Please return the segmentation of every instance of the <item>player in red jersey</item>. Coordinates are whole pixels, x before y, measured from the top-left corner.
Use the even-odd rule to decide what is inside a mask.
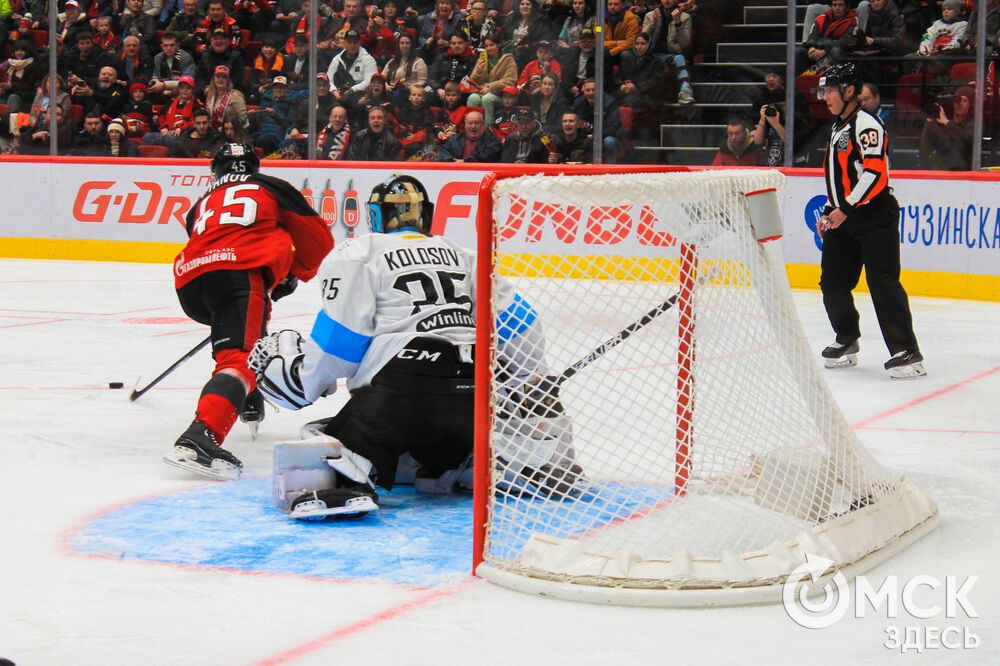
[[[334,244],[327,225],[293,186],[280,179],[258,173],[259,161],[250,145],[229,142],[219,148],[211,164],[213,176],[208,190],[189,211],[185,221],[190,240],[174,262],[175,285],[182,308],[194,321],[211,326],[212,350],[216,366],[199,399],[195,419],[164,458],[164,462],[221,480],[239,479],[243,463],[221,445],[246,401],[262,415],[263,405],[256,391],[256,375],[247,368],[247,356],[257,340],[265,334],[271,301],[291,293],[298,280],[309,281]]]

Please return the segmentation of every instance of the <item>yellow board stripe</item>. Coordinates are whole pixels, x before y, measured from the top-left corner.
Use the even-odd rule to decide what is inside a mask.
[[[172,263],[176,256],[184,247],[184,243],[160,243],[133,241],[90,240],[80,239],[50,239],[7,237],[0,237],[0,256],[7,258],[102,261],[141,263]]]
[[[0,237],[0,257],[13,258],[129,262],[136,263],[171,263],[183,247],[184,243],[160,243],[125,241]],[[677,259],[629,258],[624,264],[619,257],[581,257],[546,255],[503,255],[499,266],[502,272],[516,267],[518,274],[540,277],[558,272],[580,278],[660,280],[666,282],[675,281]],[[1000,276],[928,271],[903,270],[902,282],[909,295],[1000,302]],[[785,264],[791,288],[802,289],[818,289],[820,266],[805,264]],[[857,291],[866,292],[867,288],[863,274]],[[612,261],[615,269],[609,273]]]

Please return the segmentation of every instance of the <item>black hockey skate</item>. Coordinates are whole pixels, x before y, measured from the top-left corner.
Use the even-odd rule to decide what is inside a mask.
[[[910,379],[927,375],[922,363],[923,357],[919,351],[914,351],[904,350],[893,355],[884,365],[884,367],[892,379]]]
[[[189,427],[178,439],[170,453],[162,458],[165,463],[219,480],[237,480],[241,475],[243,464],[236,456],[219,446],[213,433],[201,422],[196,420]]]
[[[241,421],[248,424],[252,439],[256,439],[260,424],[264,420],[265,414],[264,400],[262,394],[256,388],[245,397],[239,416]]]
[[[834,343],[826,347],[822,352],[825,367],[833,369],[855,366],[857,363],[857,355],[859,351],[859,341],[855,340],[845,345],[835,341]]]
[[[363,516],[378,509],[378,496],[373,488],[365,484],[357,483],[337,473],[337,488],[308,491],[294,500],[290,506],[289,513],[291,517],[302,520],[315,521],[323,520],[328,517],[342,518]]]

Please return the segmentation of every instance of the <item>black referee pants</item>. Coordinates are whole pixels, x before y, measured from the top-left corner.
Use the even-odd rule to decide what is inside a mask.
[[[907,295],[900,282],[900,244],[898,228],[898,204],[893,196],[881,197],[858,209],[838,228],[829,230],[824,234],[822,255],[820,284],[825,308],[839,344],[846,344],[860,338],[859,315],[854,303],[852,292],[859,282],[862,266],[865,270],[867,282],[884,341],[891,355],[906,350],[919,351],[912,324],[912,318]]]

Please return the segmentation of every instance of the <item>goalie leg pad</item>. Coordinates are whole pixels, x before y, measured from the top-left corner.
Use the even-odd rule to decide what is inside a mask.
[[[318,519],[331,515],[354,515],[367,513],[377,509],[377,495],[367,473],[372,467],[371,462],[343,446],[338,439],[325,435],[318,435],[309,439],[292,442],[280,442],[275,445],[273,462],[272,493],[275,504],[280,510],[291,513],[295,518]],[[363,496],[369,498],[365,500],[354,499]],[[334,490],[342,492],[329,493]]]

